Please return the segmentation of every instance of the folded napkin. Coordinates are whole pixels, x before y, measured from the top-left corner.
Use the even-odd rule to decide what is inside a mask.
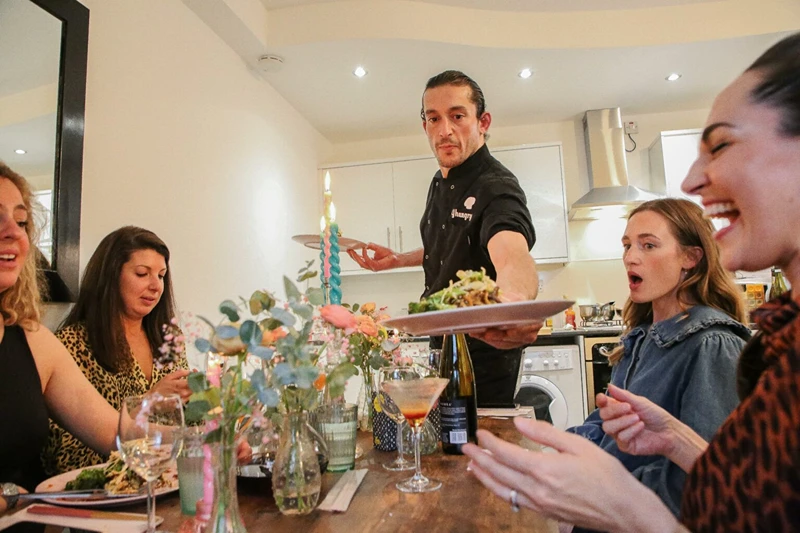
[[[140,520],[133,519],[132,513],[120,513],[68,508],[37,504],[22,509],[12,514],[0,517],[0,530],[22,522],[33,522],[77,529],[83,529],[105,533],[140,533],[147,530],[147,515],[139,514]],[[71,516],[83,513],[91,513],[91,517]],[[160,524],[164,519],[156,516],[156,523]]]
[[[477,415],[480,417],[506,417],[527,416],[532,415],[533,407],[519,407],[517,408],[477,408]]]
[[[345,512],[348,508],[351,501],[354,495],[367,473],[367,469],[346,471],[326,496],[322,503],[318,507],[319,510],[335,512]]]

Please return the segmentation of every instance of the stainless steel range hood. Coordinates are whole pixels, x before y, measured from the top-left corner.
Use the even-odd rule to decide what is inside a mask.
[[[645,201],[662,197],[660,195],[629,185],[624,138],[624,131],[619,107],[586,111],[583,120],[584,137],[589,169],[590,191],[572,205],[569,215],[570,220],[589,220],[624,216],[637,205]]]

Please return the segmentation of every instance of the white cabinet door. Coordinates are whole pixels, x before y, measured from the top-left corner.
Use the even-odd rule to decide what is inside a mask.
[[[394,245],[394,215],[392,181],[392,163],[387,163],[330,168],[332,198],[336,209],[336,219],[343,237],[353,238],[367,243],[371,242],[390,247]],[[364,271],[343,252],[340,257],[341,272]]]
[[[651,160],[651,172],[655,177],[663,175],[665,182],[665,189],[667,197],[686,198],[699,204],[699,197],[685,195],[681,189],[681,185],[692,165],[697,160],[699,144],[702,134],[701,130],[681,130],[679,131],[663,132],[650,149]],[[663,168],[652,168],[663,164]]]
[[[424,212],[428,190],[433,177],[439,168],[435,158],[426,158],[417,160],[401,161],[393,163],[393,182],[396,243],[395,251],[407,252],[423,247],[419,228],[421,218]]]
[[[559,145],[491,151],[493,155],[516,176],[526,196],[529,210],[531,214],[536,234],[536,243],[531,253],[537,262],[568,262],[568,237],[564,180],[562,166],[561,149]]]

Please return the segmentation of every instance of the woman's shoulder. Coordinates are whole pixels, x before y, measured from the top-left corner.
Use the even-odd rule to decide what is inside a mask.
[[[655,323],[652,330],[654,339],[659,346],[668,348],[676,344],[689,341],[702,342],[710,337],[722,337],[734,339],[743,345],[751,336],[751,330],[722,311],[708,306],[699,305],[690,308],[683,312],[669,319]]]

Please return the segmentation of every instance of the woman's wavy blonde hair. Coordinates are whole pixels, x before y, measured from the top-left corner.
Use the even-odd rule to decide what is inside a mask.
[[[677,290],[677,297],[681,308],[685,310],[696,305],[703,305],[718,309],[740,322],[747,323],[744,302],[732,279],[732,275],[723,268],[720,262],[718,246],[713,238],[714,229],[710,221],[703,216],[702,209],[692,202],[684,199],[667,198],[645,202],[632,211],[628,216],[628,220],[638,213],[649,211],[659,214],[667,221],[673,236],[684,251],[698,246],[703,252],[703,256],[692,269],[687,271]],[[626,332],[652,321],[652,302],[636,303],[629,298],[624,306],[623,315],[623,322]],[[609,364],[615,364],[622,359],[624,349],[621,344],[609,356]]]
[[[2,292],[0,296],[0,310],[5,325],[19,325],[28,330],[34,330],[38,327],[40,320],[40,310],[42,275],[37,267],[35,243],[38,242],[38,234],[39,204],[33,201],[33,194],[27,181],[0,161],[0,178],[9,180],[19,191],[22,197],[23,204],[28,212],[28,223],[25,229],[31,248],[26,257],[17,281],[14,285]]]

